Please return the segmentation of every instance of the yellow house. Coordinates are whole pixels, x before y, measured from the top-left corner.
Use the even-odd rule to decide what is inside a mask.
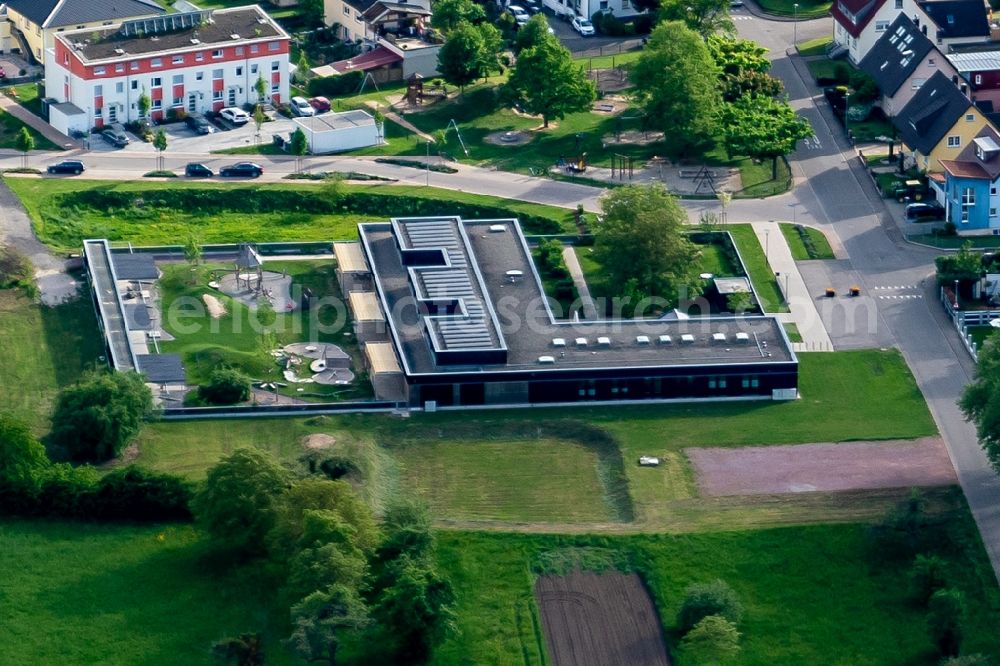
[[[924,84],[917,93],[893,119],[907,153],[907,163],[923,172],[934,173],[942,171],[940,160],[954,160],[963,149],[979,134],[989,121],[970,100],[962,87],[965,81],[954,82],[939,71]]]
[[[6,18],[11,34],[10,39],[3,42],[3,48],[5,52],[17,47],[28,60],[43,64],[45,60],[44,54],[47,49],[53,48],[55,33],[70,30],[102,27],[128,19],[163,15],[167,11],[153,0],[6,0]]]

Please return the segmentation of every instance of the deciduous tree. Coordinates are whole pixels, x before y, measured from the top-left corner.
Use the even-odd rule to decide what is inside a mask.
[[[702,150],[712,145],[717,127],[717,115],[721,100],[718,88],[718,70],[704,42],[699,35],[678,21],[662,22],[652,33],[648,43],[633,68],[631,78],[636,88],[636,96],[646,115],[667,136],[676,153],[681,154]]]
[[[966,417],[975,423],[979,441],[995,470],[1000,472],[1000,336],[990,336],[979,350],[975,377],[972,383],[966,386],[959,403]]]
[[[163,152],[168,148],[168,140],[164,130],[161,128],[154,133],[153,145],[157,152],[157,170],[163,170]]]
[[[380,592],[373,612],[388,639],[393,645],[393,651],[398,661],[423,663],[430,654],[434,646],[455,629],[454,594],[451,584],[439,575],[430,562],[420,562],[404,555],[388,564],[390,585]]]
[[[475,24],[484,20],[486,16],[483,6],[470,0],[439,0],[434,3],[431,25],[447,35],[463,22]]]
[[[693,584],[688,587],[677,617],[678,629],[683,633],[687,633],[702,620],[709,616],[719,616],[738,626],[743,615],[744,609],[735,592],[728,584],[721,580],[716,580],[708,583]]]
[[[15,138],[16,147],[22,154],[22,168],[27,168],[28,153],[35,148],[36,143],[34,138],[27,127],[21,127]]]
[[[286,560],[291,557],[306,531],[304,516],[309,511],[332,512],[353,530],[352,541],[361,552],[367,555],[374,551],[380,540],[378,528],[370,512],[346,481],[333,481],[321,478],[306,478],[296,482],[284,496],[278,510],[274,526],[269,538],[271,554],[277,559]]]
[[[932,595],[928,603],[927,625],[932,638],[942,657],[953,657],[959,654],[963,635],[962,628],[965,611],[964,597],[960,591],[953,589],[940,589]]]
[[[689,239],[684,227],[688,214],[661,185],[646,186],[627,186],[615,189],[606,194],[601,203],[604,219],[595,229],[595,254],[606,272],[608,283],[624,285],[634,279],[637,291],[645,296],[659,296],[675,304],[680,286],[691,284],[699,251]]]
[[[445,81],[459,87],[461,92],[465,87],[485,75],[485,63],[488,59],[486,41],[482,32],[478,27],[466,22],[460,22],[451,31],[439,52],[438,61],[438,69]]]
[[[369,622],[369,618],[367,608],[355,589],[337,584],[309,595],[291,609],[292,621],[294,629],[288,642],[300,656],[309,661],[321,661],[331,665],[337,664],[337,655],[343,633],[364,628]]]
[[[248,400],[251,392],[251,386],[249,378],[240,371],[229,368],[218,368],[211,373],[207,381],[199,386],[198,391],[200,398],[207,403],[213,405],[231,405]]]
[[[520,105],[526,112],[543,116],[543,127],[548,127],[550,120],[563,118],[566,114],[585,110],[589,108],[596,95],[594,84],[588,79],[582,67],[574,62],[569,51],[555,39],[543,39],[540,43],[519,53],[514,69],[505,87],[505,94],[508,99]]]
[[[140,118],[148,118],[152,103],[149,95],[148,95],[145,87],[143,87],[137,102],[138,109]]]
[[[711,35],[720,31],[728,33],[735,33],[735,25],[729,13],[729,0],[660,0],[659,15],[660,21],[681,21],[703,38],[707,38]]]
[[[289,149],[296,159],[296,172],[301,171],[301,160],[309,151],[309,147],[308,140],[301,128],[297,128],[291,135]]]
[[[57,399],[50,439],[53,445],[63,450],[72,460],[102,462],[118,456],[124,448],[139,432],[143,422],[153,411],[152,395],[143,378],[135,372],[96,372],[87,375],[76,384],[64,389]]]
[[[734,623],[719,615],[709,615],[700,620],[683,638],[681,642],[681,651],[685,658],[685,663],[690,663],[702,666],[717,666],[723,664],[733,663],[740,650],[739,641],[740,635]]]
[[[770,159],[772,163],[772,179],[777,178],[777,159],[793,152],[798,142],[812,135],[813,131],[808,122],[796,114],[786,101],[763,96],[745,96],[723,107],[724,144],[730,156],[742,155],[757,159]]]
[[[515,51],[518,52],[535,47],[549,40],[557,40],[554,35],[549,33],[549,25],[546,17],[542,14],[536,14],[524,25],[518,31],[514,42]]]
[[[42,444],[34,437],[27,425],[7,415],[0,415],[0,505],[10,510],[21,508],[25,502],[29,502],[39,491],[45,472],[50,467],[50,462]]]

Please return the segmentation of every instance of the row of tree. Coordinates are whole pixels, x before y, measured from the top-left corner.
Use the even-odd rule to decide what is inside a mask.
[[[434,539],[426,509],[411,502],[389,506],[380,526],[347,482],[313,477],[297,478],[261,450],[239,449],[213,466],[193,503],[196,518],[226,559],[257,558],[279,572],[282,599],[289,605],[293,630],[286,643],[306,660],[334,664],[346,649],[366,663],[419,663],[426,660],[435,645],[454,629],[454,595],[450,584],[438,574],[434,556]],[[260,649],[247,635],[222,640],[214,651],[221,656],[246,664],[245,651]]]

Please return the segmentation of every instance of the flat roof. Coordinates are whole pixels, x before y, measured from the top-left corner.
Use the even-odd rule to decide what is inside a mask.
[[[294,123],[304,129],[316,133],[329,132],[366,126],[374,127],[376,123],[373,116],[362,110],[352,110],[338,113],[325,113],[317,115],[293,119]]]
[[[633,319],[578,321],[554,319],[519,224],[516,220],[463,220],[456,218],[412,218],[383,223],[360,223],[359,230],[394,341],[408,375],[524,372],[543,373],[576,370],[712,365],[765,364],[797,361],[778,319],[772,316],[730,316],[694,317],[684,320]],[[494,313],[496,336],[468,354],[469,363],[441,363],[428,314],[421,304],[424,297],[420,281],[424,268],[407,261],[400,249],[408,246],[396,237],[404,229],[419,229],[429,220],[454,225],[457,235],[444,234],[448,254],[463,257],[470,263],[465,274],[477,276],[471,285],[466,280],[439,289],[436,298],[481,301],[484,308],[477,322],[489,326],[487,312]],[[436,242],[429,236],[423,248],[428,252]],[[680,342],[683,335],[693,336],[692,343]],[[724,334],[724,343],[713,339],[714,334]],[[660,342],[660,335],[672,338],[669,344]],[[553,357],[551,362],[540,363],[541,356]],[[745,339],[736,340],[736,333],[746,333]],[[418,262],[431,260],[430,255],[417,258]],[[485,361],[474,358],[481,351]],[[585,344],[577,344],[577,338],[585,339]]]
[[[360,242],[338,242],[333,244],[334,253],[338,269],[344,273],[370,273]]]
[[[381,311],[376,294],[372,291],[354,291],[349,294],[350,306],[356,321],[386,321]]]
[[[728,277],[726,278],[715,278],[714,283],[719,294],[725,295],[737,293],[753,293],[748,279],[744,277]]]
[[[159,270],[156,265],[154,255],[144,253],[116,252],[112,250],[111,257],[115,270],[116,277],[120,280],[155,280],[159,278]]]
[[[138,371],[146,376],[147,380],[154,383],[184,383],[186,378],[180,353],[165,353],[163,354],[142,354],[137,356]]]
[[[94,28],[58,33],[57,38],[63,40],[83,62],[98,61],[158,53],[208,49],[221,46],[289,37],[272,18],[256,5],[201,12],[209,19],[191,21],[184,18],[193,14],[168,14],[152,18],[129,21],[104,28]],[[137,34],[136,28],[141,29],[141,34]]]
[[[365,344],[365,353],[368,359],[372,374],[394,374],[402,372],[392,344],[387,342],[375,342]]]

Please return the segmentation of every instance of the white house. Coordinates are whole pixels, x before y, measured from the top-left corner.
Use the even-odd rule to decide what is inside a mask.
[[[100,127],[106,123],[133,121],[141,117],[140,97],[148,95],[152,120],[162,120],[169,110],[188,112],[217,111],[226,106],[238,106],[259,100],[255,87],[259,78],[265,82],[264,99],[277,104],[289,98],[289,35],[257,5],[228,9],[171,14],[159,17],[129,21],[101,29],[57,33],[53,48],[46,51],[46,95],[59,103],[71,103],[86,113],[87,125]]]

